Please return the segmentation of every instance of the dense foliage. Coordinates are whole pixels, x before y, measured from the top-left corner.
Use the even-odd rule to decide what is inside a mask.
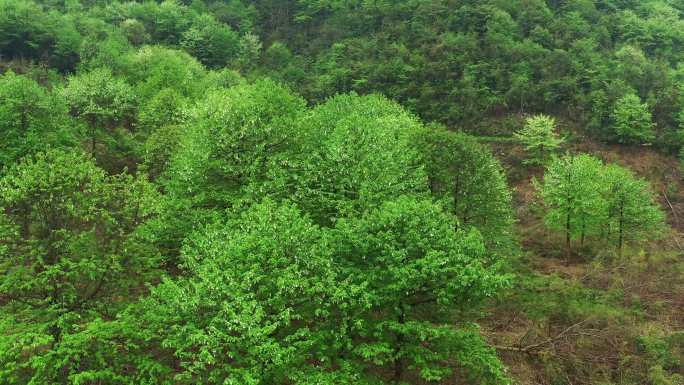
[[[507,370],[510,351],[541,367],[536,382],[559,384],[680,385],[684,347],[677,316],[654,320],[637,306],[624,285],[603,296],[581,286],[581,280],[535,274],[533,258],[565,249],[563,261],[617,262],[622,273],[657,240],[671,236],[651,182],[627,167],[581,152],[583,140],[674,153],[684,146],[684,72],[679,64],[684,57],[684,4],[669,0],[359,1],[248,0],[213,1],[0,0],[0,384],[276,384],[510,384],[521,374]],[[583,365],[552,350],[536,354],[586,323],[589,333],[629,319],[648,319],[650,330],[633,328],[615,343],[616,360]],[[545,328],[531,326],[518,342],[499,345],[496,332],[524,323],[544,323]],[[677,306],[679,264],[672,262],[668,303]],[[544,233],[530,236],[525,231],[539,227]],[[678,215],[662,189],[676,223]]]

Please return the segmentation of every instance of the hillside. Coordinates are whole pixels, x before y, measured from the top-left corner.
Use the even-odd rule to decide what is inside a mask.
[[[615,259],[613,255],[604,253],[578,255],[568,260],[557,249],[558,239],[550,238],[535,210],[535,189],[530,185],[531,178],[540,178],[543,170],[530,170],[519,165],[525,151],[515,144],[493,144],[495,154],[499,155],[508,171],[509,181],[513,188],[519,235],[526,253],[519,262],[520,274],[528,280],[498,302],[490,316],[483,320],[484,333],[499,352],[515,378],[521,384],[551,384],[562,376],[561,383],[606,384],[606,373],[626,379],[649,373],[642,381],[655,384],[677,384],[676,380],[663,380],[660,373],[648,367],[648,360],[679,359],[660,349],[658,339],[675,338],[684,325],[683,309],[684,265],[681,256],[681,215],[683,207],[682,182],[678,159],[659,153],[650,147],[626,147],[618,145],[604,145],[578,135],[577,139],[567,146],[568,151],[592,153],[607,162],[614,162],[630,168],[650,182],[662,207],[668,214],[668,222],[673,230],[663,239],[632,251],[629,258]]]
[[[684,385],[684,66],[684,3],[677,0],[314,0],[142,0],[0,0],[0,385],[38,384],[109,385],[408,385]]]

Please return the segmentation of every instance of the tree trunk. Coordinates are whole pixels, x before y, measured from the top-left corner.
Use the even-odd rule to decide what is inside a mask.
[[[96,120],[94,117],[90,116],[88,120],[89,120],[90,125],[91,145],[91,154],[94,158],[95,157],[96,145]]]
[[[569,260],[571,253],[571,247],[570,226],[570,212],[569,210],[566,214],[566,223],[565,227],[566,239],[566,256]]]
[[[395,353],[396,355],[394,363],[393,378],[392,384],[399,385],[403,376],[404,369],[403,360],[400,356],[401,351],[404,341],[403,331],[396,335],[396,342]],[[398,323],[402,325],[405,323],[405,311],[403,303],[399,303],[399,308]]]
[[[24,134],[27,132],[28,128],[28,116],[27,118],[28,112],[26,111],[22,111],[21,116],[21,125],[22,133]]]
[[[460,222],[462,219],[459,214],[458,211],[457,207],[459,202],[458,196],[460,191],[460,177],[461,176],[457,175],[454,183],[453,192],[453,200],[454,204],[453,211],[454,215],[457,219],[455,226],[455,231],[458,231]]]
[[[94,134],[91,137],[91,154],[94,158],[95,155],[96,141]]]
[[[620,258],[622,257],[623,253],[623,247],[624,235],[623,231],[624,223],[624,203],[621,203],[620,209],[619,224],[619,229],[618,250],[618,254]]]

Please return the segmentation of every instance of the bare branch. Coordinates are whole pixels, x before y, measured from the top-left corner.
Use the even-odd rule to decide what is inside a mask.
[[[570,326],[559,333],[555,336],[541,342],[529,345],[523,347],[519,346],[502,346],[494,345],[493,347],[498,350],[518,352],[525,353],[531,353],[536,350],[545,346],[551,344],[560,339],[572,330],[588,321],[588,319],[585,319]]]

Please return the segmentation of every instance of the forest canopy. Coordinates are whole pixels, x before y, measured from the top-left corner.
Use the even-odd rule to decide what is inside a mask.
[[[190,1],[0,0],[0,384],[231,384],[274,385],[528,384],[681,385],[684,380],[684,272],[679,235],[681,169],[675,157],[684,150],[684,3],[672,0],[455,1],[447,0],[314,1],[296,0],[194,0]]]

